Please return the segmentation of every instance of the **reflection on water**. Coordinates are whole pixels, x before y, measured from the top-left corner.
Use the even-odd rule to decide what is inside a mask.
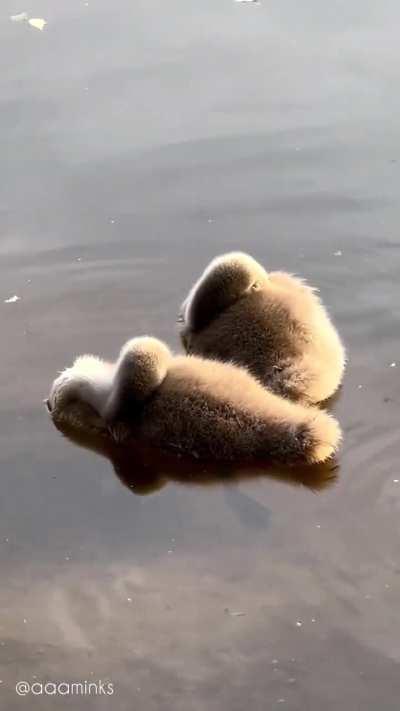
[[[302,485],[314,491],[321,491],[334,483],[338,475],[338,465],[334,460],[314,465],[280,466],[268,462],[214,463],[210,462],[206,463],[144,446],[134,445],[115,445],[103,437],[93,434],[84,434],[70,427],[58,424],[58,429],[69,439],[76,444],[95,452],[109,459],[119,480],[134,493],[143,495],[150,494],[161,489],[170,481],[178,482],[188,485],[199,485],[203,486],[234,483],[264,477],[295,485]]]
[[[0,593],[0,703],[7,711],[66,707],[65,699],[16,698],[14,680],[111,678],[117,688],[111,702],[116,711],[208,711],[255,709],[397,711],[400,697],[398,600],[400,595],[399,372],[399,181],[398,2],[368,0],[241,3],[209,0],[65,2],[42,0],[34,11],[49,22],[42,33],[8,17],[35,8],[4,1],[0,18],[2,177],[0,184],[0,246],[2,355],[0,417],[0,551],[2,582]],[[155,335],[180,348],[173,320],[192,281],[215,254],[244,248],[269,268],[297,272],[319,287],[346,344],[350,360],[343,388],[332,409],[345,430],[339,477],[319,494],[317,470],[299,486],[288,486],[271,470],[214,483],[200,487],[195,469],[142,457],[134,468],[130,454],[115,466],[122,480],[137,487],[151,481],[164,484],[150,496],[131,496],[112,473],[108,459],[72,445],[56,433],[41,404],[56,371],[82,352],[100,352],[114,359],[115,345],[140,332]],[[87,697],[71,702],[76,710],[110,708],[110,701]],[[182,484],[190,471],[197,485]],[[3,303],[15,294],[20,301]]]

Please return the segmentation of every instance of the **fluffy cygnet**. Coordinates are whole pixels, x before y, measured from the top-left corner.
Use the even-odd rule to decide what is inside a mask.
[[[315,290],[302,280],[284,272],[268,272],[250,256],[239,252],[233,252],[216,258],[212,261],[192,288],[182,306],[180,319],[182,323],[181,338],[187,352],[244,366],[266,386],[274,392],[294,400],[315,403],[326,400],[336,391],[343,377],[345,362],[345,351],[339,336]]]
[[[150,445],[203,459],[224,460],[267,458],[285,463],[325,461],[337,450],[341,435],[338,423],[328,414],[317,409],[290,402],[268,391],[244,369],[233,365],[192,356],[173,356],[165,344],[154,338],[144,337],[131,340],[123,347],[116,364],[107,363],[94,356],[81,356],[54,381],[48,401],[48,408],[56,424],[66,423],[79,430],[98,433],[115,441],[137,440]]]

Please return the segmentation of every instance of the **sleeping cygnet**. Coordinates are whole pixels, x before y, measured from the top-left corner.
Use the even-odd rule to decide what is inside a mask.
[[[54,381],[47,404],[55,424],[67,424],[78,430],[97,433],[116,442],[139,441],[158,448],[169,450],[207,460],[268,459],[286,463],[309,463],[326,461],[337,450],[341,436],[339,425],[330,415],[317,409],[290,402],[268,391],[243,368],[193,356],[173,356],[166,345],[155,338],[141,337],[129,341],[124,345],[116,364],[107,363],[94,356],[81,356]]]
[[[243,365],[266,386],[274,392],[290,399],[311,403],[323,402],[336,391],[342,380],[345,364],[345,351],[339,336],[315,290],[302,280],[284,272],[268,272],[250,256],[239,252],[233,252],[216,258],[212,261],[192,288],[182,306],[179,320],[182,322],[181,337],[186,352]]]

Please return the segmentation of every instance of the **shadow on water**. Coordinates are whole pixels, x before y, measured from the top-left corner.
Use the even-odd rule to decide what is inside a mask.
[[[177,482],[185,485],[210,486],[263,478],[272,479],[295,486],[304,486],[316,493],[333,486],[339,477],[339,466],[336,460],[310,465],[284,465],[266,461],[211,462],[183,456],[146,446],[141,443],[115,444],[96,434],[83,433],[66,424],[54,423],[60,433],[73,443],[109,459],[118,478],[130,491],[138,495],[149,495],[162,489],[170,482]]]

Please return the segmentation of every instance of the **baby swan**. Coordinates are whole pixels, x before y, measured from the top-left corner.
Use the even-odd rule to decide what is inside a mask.
[[[268,391],[243,368],[193,356],[173,356],[166,345],[154,338],[143,337],[131,340],[123,347],[116,364],[106,363],[92,356],[81,356],[53,382],[47,406],[56,425],[68,425],[83,432],[100,434],[112,441],[136,441],[155,447],[206,460],[266,459],[286,463],[312,463],[325,461],[337,450],[341,436],[339,425],[330,415],[317,409],[290,402]]]
[[[336,391],[342,380],[345,363],[345,351],[339,336],[315,290],[302,280],[284,272],[268,272],[250,256],[240,252],[233,252],[215,258],[209,265],[192,288],[182,306],[180,317],[182,323],[181,338],[186,352],[243,365],[266,386],[276,393],[295,400],[313,403],[324,401]]]

